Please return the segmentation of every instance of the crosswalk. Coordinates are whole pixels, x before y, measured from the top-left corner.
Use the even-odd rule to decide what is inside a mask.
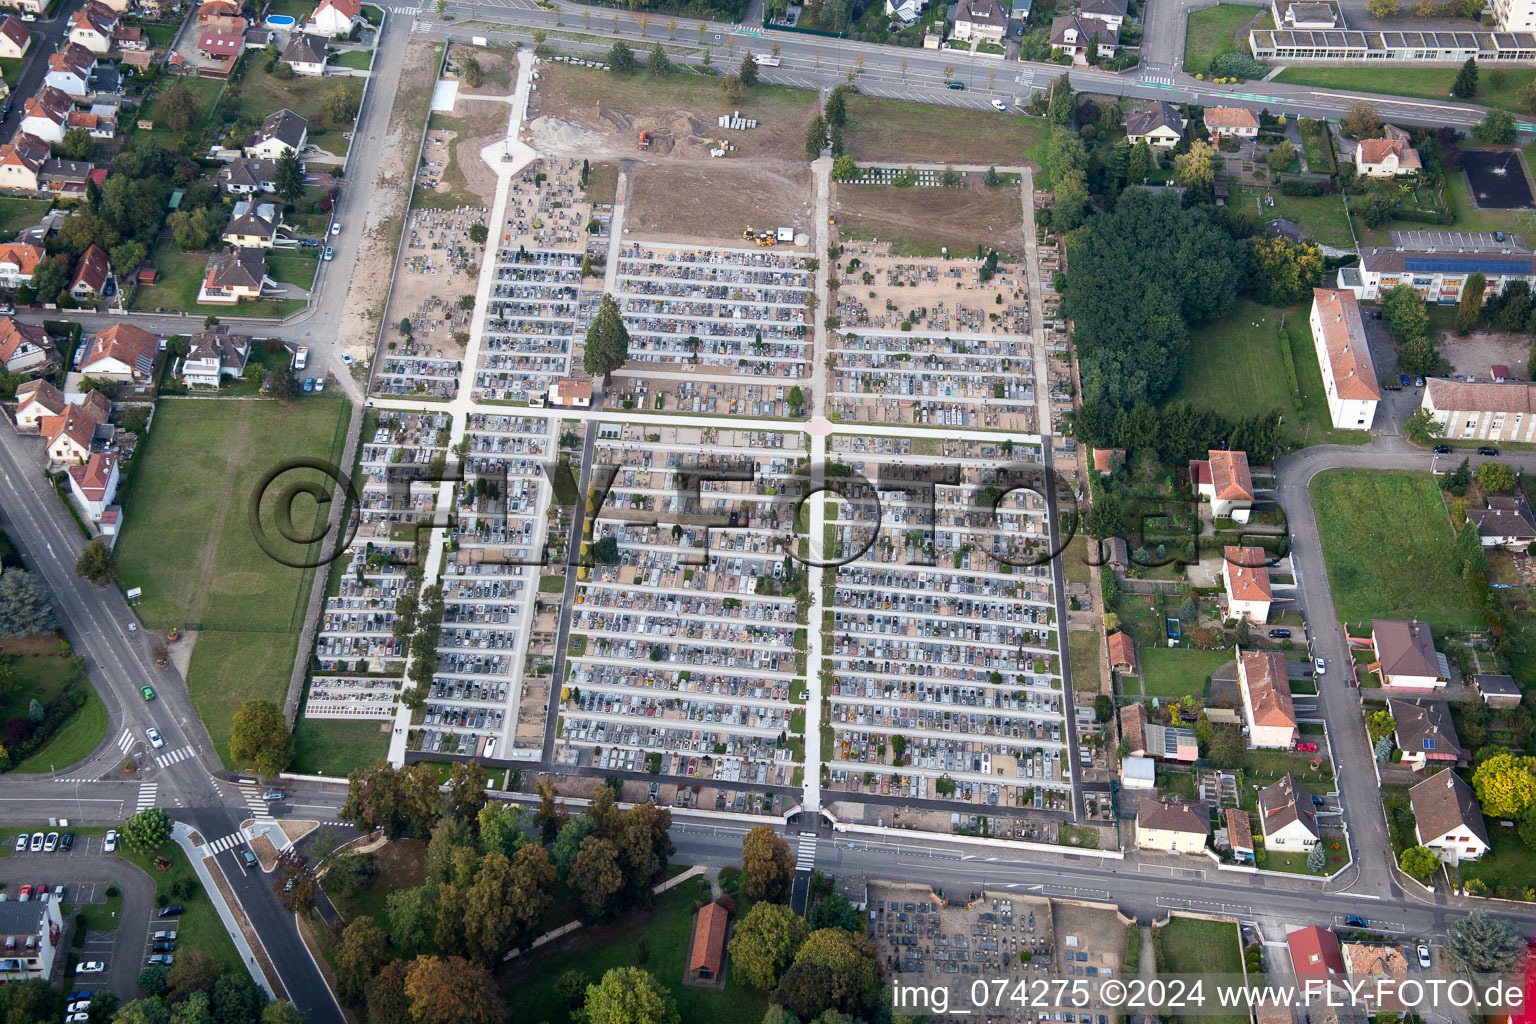
[[[156,800],[158,787],[157,783],[148,782],[140,784],[135,811],[142,811],[154,806]]]
[[[398,6],[390,6],[391,12],[401,15],[416,15],[421,13],[421,8],[417,8]]]
[[[134,742],[134,736],[130,728],[124,728],[117,740],[117,745],[121,752],[126,754]]]
[[[231,849],[248,841],[246,831],[242,830],[226,836],[209,844],[210,855],[216,855]]]
[[[258,824],[273,820],[270,811],[270,804],[261,798],[261,794],[266,791],[260,787],[243,786],[239,788],[241,798]]]
[[[1147,75],[1142,80],[1142,84],[1171,87],[1173,84],[1173,80],[1171,76],[1159,76]]]
[[[803,835],[799,837],[796,854],[796,871],[802,871],[809,872],[813,870],[816,857],[817,837],[813,835]]]
[[[156,764],[164,768],[193,756],[194,752],[190,745],[155,757]]]

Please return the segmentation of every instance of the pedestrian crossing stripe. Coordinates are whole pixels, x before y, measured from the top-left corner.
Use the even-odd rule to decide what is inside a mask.
[[[142,811],[154,806],[158,787],[157,783],[142,783],[139,790],[136,807],[136,811]]]
[[[160,767],[164,768],[193,756],[193,750],[189,745],[155,758],[156,762]]]
[[[809,872],[813,868],[816,857],[817,838],[813,837],[801,837],[798,844],[796,859],[796,870]]]
[[[117,741],[117,745],[120,750],[125,753],[129,750],[133,742],[133,735],[130,729],[125,728],[122,732]]]
[[[248,838],[244,830],[223,837],[209,845],[210,855],[218,855],[246,842]]]

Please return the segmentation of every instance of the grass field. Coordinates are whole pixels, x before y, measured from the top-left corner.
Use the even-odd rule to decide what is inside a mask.
[[[1091,554],[1089,546],[1091,542],[1085,535],[1079,534],[1068,543],[1060,556],[1063,561],[1063,568],[1067,582],[1086,584],[1090,582],[1091,570],[1088,560]]]
[[[16,773],[35,773],[52,772],[85,759],[101,741],[106,731],[109,722],[107,710],[93,687],[86,683],[86,702],[54,735],[50,740],[12,770]]]
[[[242,316],[282,317],[303,308],[307,303],[302,300],[266,300],[241,302],[235,306],[197,303],[200,285],[206,272],[209,251],[183,251],[174,240],[169,238],[158,240],[151,254],[151,261],[161,273],[159,284],[138,287],[130,303],[130,308],[137,310],[170,310],[206,315],[228,316],[237,313]]]
[[[1281,83],[1437,100],[1448,99],[1458,68],[1399,67],[1342,68],[1289,67],[1274,79]],[[1479,78],[1479,89],[1471,103],[1517,111],[1519,107],[1516,97],[1519,89],[1536,79],[1536,71],[1502,68],[1503,84],[1496,89],[1490,81],[1493,73],[1482,67]]]
[[[313,255],[313,250],[270,255],[268,260],[270,276],[278,282],[290,284],[309,290],[313,287],[319,264],[318,255]]]
[[[1314,197],[1288,197],[1278,191],[1244,187],[1234,190],[1231,202],[1258,209],[1262,223],[1277,218],[1286,218],[1294,221],[1310,231],[1310,241],[1347,249],[1355,244],[1343,198],[1339,193]],[[1273,206],[1261,201],[1266,195],[1274,200]]]
[[[380,723],[376,721],[352,721],[301,718],[294,729],[295,757],[291,770],[297,773],[342,776],[354,768],[372,763],[387,754],[388,735],[380,730]]]
[[[341,156],[346,154],[350,142],[341,133],[351,127],[353,121],[337,122],[330,117],[327,97],[335,89],[344,89],[356,102],[361,96],[364,81],[359,78],[321,78],[298,76],[285,80],[268,73],[257,63],[249,63],[238,90],[225,91],[216,115],[223,122],[242,120],[259,125],[264,118],[278,109],[286,108],[309,120],[308,140],[320,148]]]
[[[1149,645],[1138,652],[1144,688],[1147,696],[1178,697],[1188,694],[1198,698],[1204,695],[1207,688],[1206,679],[1224,665],[1235,660],[1232,651],[1211,651],[1188,648],[1171,648]]]
[[[1521,899],[1525,890],[1536,883],[1536,853],[1520,839],[1516,830],[1502,827],[1496,821],[1484,820],[1492,848],[1477,862],[1464,862],[1458,867],[1463,880],[1479,879],[1489,887],[1489,894]]]
[[[7,239],[14,238],[20,231],[37,223],[41,218],[53,205],[51,201],[22,199],[10,197],[0,197],[0,236]]]
[[[226,82],[216,79],[207,79],[194,76],[182,76],[171,82],[162,82],[156,92],[139,117],[155,123],[156,127],[146,133],[143,129],[135,129],[134,135],[146,134],[168,150],[182,149],[189,151],[199,138]],[[186,132],[176,132],[161,118],[158,98],[173,86],[180,85],[191,91],[199,102],[201,112]]]
[[[1206,73],[1214,60],[1225,54],[1238,51],[1237,34],[1265,8],[1236,4],[1221,3],[1217,6],[1195,11],[1188,15],[1183,69],[1189,74]]]
[[[1352,469],[1326,471],[1315,478],[1310,489],[1339,619],[1359,623],[1372,618],[1421,619],[1443,627],[1479,628],[1483,621],[1451,560],[1454,536],[1434,478],[1427,474]]]
[[[373,55],[371,50],[351,50],[333,55],[329,62],[331,66],[342,67],[360,70],[368,70]]]
[[[0,703],[0,722],[26,713],[33,698],[46,705],[74,679],[86,695],[86,703],[45,743],[11,770],[20,773],[42,773],[65,767],[85,758],[103,738],[107,724],[107,714],[103,704],[83,672],[78,659],[60,657],[56,653],[44,654],[16,654],[13,663],[19,684],[8,700]]]
[[[146,873],[155,884],[157,896],[164,894],[169,902],[181,902],[186,911],[169,926],[176,929],[178,947],[185,949],[199,949],[221,964],[227,972],[237,976],[248,975],[248,970],[223,925],[217,912],[182,850],[175,842],[168,842],[146,855],[132,853],[120,846],[118,855]],[[198,886],[197,894],[189,900],[179,900],[171,896],[170,887],[185,877]],[[155,857],[166,857],[172,865],[169,870],[161,871],[152,866]]]
[[[1024,153],[1046,137],[1046,123],[1038,118],[851,95],[847,100],[848,118],[844,133],[845,150],[858,162],[891,163],[899,164],[954,161],[962,154],[965,163],[1018,166],[1023,160]]]
[[[1166,926],[1154,929],[1154,940],[1162,954],[1163,969],[1167,974],[1214,975],[1240,976],[1244,972],[1236,922],[1214,921],[1174,915]],[[1248,1014],[1213,1014],[1182,1018],[1207,1024],[1243,1024],[1250,1019]]]
[[[1090,630],[1074,630],[1069,633],[1070,657],[1073,679],[1073,687],[1074,691],[1098,692],[1101,684],[1099,649],[1100,638],[1097,632]]]
[[[580,970],[595,982],[610,968],[641,963],[672,993],[683,1021],[717,1024],[759,1024],[767,1007],[765,996],[738,983],[727,969],[724,989],[687,987],[681,984],[701,879],[692,879],[657,898],[651,911],[636,911],[604,926],[583,928],[564,939],[517,959],[498,976],[504,990],[515,992],[517,1019],[561,1024],[569,1019],[555,996],[556,980],[567,970]],[[642,941],[649,950],[648,960],[642,961],[639,951]]]
[[[198,635],[187,674],[189,695],[225,764],[232,768],[245,767],[231,762],[228,749],[230,724],[234,714],[245,700],[263,699],[282,707],[297,651],[297,637],[295,633],[204,631]]]

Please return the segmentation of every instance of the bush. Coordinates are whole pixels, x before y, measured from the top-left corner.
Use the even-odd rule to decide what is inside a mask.
[[[1321,182],[1315,181],[1292,179],[1287,179],[1280,182],[1280,190],[1283,196],[1302,197],[1311,197],[1320,196],[1325,193]]]
[[[1218,76],[1248,78],[1262,78],[1270,71],[1269,67],[1244,53],[1233,52],[1222,55],[1211,64],[1210,73]]]

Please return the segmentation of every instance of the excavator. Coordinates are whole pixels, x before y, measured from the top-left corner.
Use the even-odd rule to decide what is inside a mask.
[[[652,140],[652,136],[649,131],[641,130],[638,136],[638,150],[647,150],[651,148]]]

